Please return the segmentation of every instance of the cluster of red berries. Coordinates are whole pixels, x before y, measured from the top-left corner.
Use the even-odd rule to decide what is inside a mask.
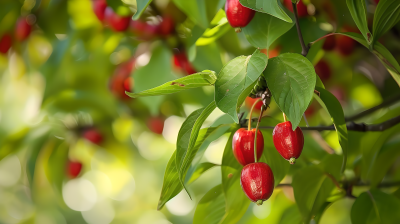
[[[274,188],[274,176],[272,171],[268,164],[261,162],[255,162],[255,153],[254,144],[256,133],[256,129],[249,130],[244,128],[240,128],[234,133],[232,144],[233,153],[237,161],[244,166],[241,173],[240,183],[245,194],[250,200],[260,205],[272,195]],[[277,150],[282,156],[282,157],[290,162],[290,164],[294,164],[296,159],[300,156],[304,145],[304,137],[300,128],[298,127],[293,131],[291,121],[286,121],[277,125],[276,126],[273,131],[273,142]],[[256,155],[258,161],[260,159],[264,149],[264,141],[262,133],[258,129],[257,133],[256,146]]]
[[[173,19],[169,16],[164,16],[159,24],[155,25],[139,20],[135,21],[131,19],[132,15],[122,16],[118,14],[109,6],[107,4],[106,0],[93,0],[93,10],[98,19],[105,25],[110,27],[113,30],[117,32],[122,32],[128,30],[128,27],[135,35],[135,36],[142,40],[149,40],[158,37],[167,37],[175,31],[175,24]]]
[[[13,38],[14,37],[17,41],[21,42],[27,39],[29,36],[32,30],[32,24],[34,23],[35,17],[32,15],[30,15],[26,17],[20,17],[17,21],[15,26],[14,35],[13,37],[10,33],[12,32],[7,32],[3,34],[0,38],[0,53],[2,54],[6,54],[11,47],[12,46]]]

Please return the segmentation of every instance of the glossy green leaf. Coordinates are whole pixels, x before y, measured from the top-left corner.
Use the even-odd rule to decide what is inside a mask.
[[[262,49],[264,48],[269,49],[270,45],[277,39],[293,27],[294,23],[289,23],[281,20],[268,14],[262,13],[257,12],[255,16],[252,20],[247,26],[242,29],[247,39],[254,47]]]
[[[193,224],[205,224],[203,223],[212,224],[218,224],[224,215],[225,213],[225,201],[224,196],[221,185],[218,185],[206,193],[199,202],[196,209],[193,220]]]
[[[224,191],[226,206],[226,212],[223,219],[220,223],[223,224],[233,224],[237,223],[246,211],[251,201],[247,197],[243,192],[240,183],[240,178],[242,167],[236,160],[232,152],[232,146],[233,132],[228,141],[224,150],[221,168],[223,193]]]
[[[369,43],[371,43],[372,39],[372,35],[369,30],[368,27],[366,11],[365,0],[346,0],[347,5],[354,21],[364,37],[368,42]]]
[[[297,206],[295,205],[293,205],[291,206],[285,210],[279,222],[279,224],[301,224],[303,223],[301,214]]]
[[[387,194],[378,190],[371,190],[361,194],[356,200],[351,210],[351,217],[352,223],[363,224],[376,224],[380,223],[391,224],[395,224],[399,222],[400,218],[400,213],[398,212],[400,209],[400,200],[397,198]]]
[[[294,130],[299,124],[305,111],[307,108],[312,98],[316,82],[316,74],[313,65],[308,60],[308,59],[299,54],[291,53],[285,53],[271,59],[267,67],[264,72],[264,76],[267,82],[268,87],[271,91],[273,97],[278,106],[286,115],[291,122]]]
[[[330,114],[338,136],[338,140],[342,148],[343,157],[343,161],[341,171],[342,169],[342,173],[346,167],[348,148],[348,137],[347,128],[344,116],[344,113],[340,103],[335,96],[328,91],[320,87],[316,87],[316,90],[320,92],[320,96],[316,98],[319,102],[327,111]]]
[[[268,57],[257,50],[249,57],[241,56],[237,57],[224,66],[218,75],[217,80],[215,84],[215,100],[218,108],[224,112],[229,114],[237,124],[239,121],[237,115],[237,109],[244,101],[239,102],[239,100],[244,100],[243,95],[241,98],[241,95],[244,90],[249,91],[248,87],[253,85],[267,65],[268,61]]]
[[[185,183],[189,184],[193,182],[199,178],[203,173],[214,167],[218,166],[219,165],[212,163],[206,162],[198,165],[191,176],[191,178]]]
[[[136,0],[137,10],[137,11],[132,18],[134,20],[138,20],[143,13],[151,2],[153,1],[151,0]]]
[[[137,93],[132,93],[126,92],[127,95],[133,98],[148,96],[153,96],[170,94],[179,92],[184,90],[206,86],[212,86],[215,82],[217,78],[215,72],[206,70],[205,71],[197,73],[174,80],[166,83],[160,86],[147,90]]]
[[[207,107],[199,109],[190,114],[182,125],[178,134],[177,146],[176,155],[176,163],[177,169],[179,173],[179,178],[183,186],[187,171],[193,159],[196,154],[198,149],[195,145],[198,138],[204,140],[214,129],[205,129],[199,134],[200,129],[203,124],[205,120],[212,112],[216,107],[216,105],[214,101],[207,106]],[[190,196],[189,192],[185,189]]]
[[[190,1],[184,0],[173,0],[174,4],[181,10],[193,21],[197,24],[204,28],[208,27],[207,13],[206,8],[206,1],[202,0],[194,0]]]
[[[228,22],[224,11],[221,9],[215,16],[211,22],[212,27],[206,29],[200,38],[196,41],[196,45],[199,46],[207,45],[214,42],[220,37],[226,33],[230,28],[230,26]]]
[[[292,20],[281,7],[282,6],[278,2],[278,0],[239,0],[240,3],[244,6],[252,9],[256,11],[269,14],[277,18],[290,23],[292,22]]]
[[[400,1],[396,0],[381,0],[377,6],[374,17],[373,26],[373,36],[374,34],[373,44],[374,44],[378,41],[381,36],[389,30],[396,24],[400,21]]]

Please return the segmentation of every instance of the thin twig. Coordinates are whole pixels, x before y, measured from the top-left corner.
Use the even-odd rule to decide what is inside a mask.
[[[293,11],[295,16],[295,20],[298,37],[302,48],[302,50],[301,54],[305,57],[307,56],[309,49],[309,47],[305,45],[305,43],[302,34],[299,22],[297,8],[297,3],[293,3],[292,1]]]
[[[383,182],[379,184],[378,183],[378,187],[382,188],[391,187],[400,186],[400,181],[395,181],[393,182]],[[275,187],[292,187],[292,184],[290,183],[281,183],[283,184],[279,184]],[[352,184],[352,186],[369,186],[369,184],[368,183],[364,183],[360,182],[358,183]],[[339,183],[337,182],[334,184],[337,186],[339,186]]]

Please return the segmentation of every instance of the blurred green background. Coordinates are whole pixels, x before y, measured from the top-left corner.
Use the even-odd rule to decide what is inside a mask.
[[[164,224],[171,223],[192,223],[195,207],[205,193],[221,182],[220,166],[215,166],[189,185],[193,201],[183,191],[169,202],[161,211],[157,211],[157,203],[160,195],[165,168],[174,150],[179,129],[185,118],[193,111],[208,104],[214,99],[213,87],[205,87],[172,95],[131,99],[124,94],[125,90],[136,92],[148,89],[189,74],[207,69],[219,72],[223,65],[238,55],[250,55],[254,50],[242,33],[236,34],[230,26],[225,24],[214,34],[204,35],[205,28],[218,26],[218,19],[224,18],[224,0],[191,1],[154,0],[135,23],[130,17],[138,10],[135,0],[110,1],[92,0],[0,0],[0,49],[7,48],[7,38],[11,39],[10,49],[0,55],[0,223],[33,223],[44,224],[89,223],[93,224],[112,223]],[[346,40],[336,39],[336,48],[328,50],[322,48],[323,40],[313,46],[313,64],[325,85],[340,101],[347,116],[380,104],[385,100],[400,93],[398,86],[380,62],[365,48],[354,42],[340,47]],[[350,31],[355,28],[344,0],[328,1],[304,0],[308,13],[300,21],[306,43],[334,31]],[[289,186],[274,190],[273,196],[261,206],[251,205],[239,223],[276,223],[297,213],[292,190]],[[334,132],[307,132],[303,161],[315,161],[329,149],[341,151]],[[350,223],[350,209],[355,199],[344,198],[335,202],[323,215],[321,223]],[[285,52],[301,52],[294,26],[274,43],[270,56]],[[219,165],[229,136],[225,135],[210,144],[201,161]],[[380,39],[399,62],[400,56],[400,25],[398,24]],[[306,113],[310,125],[330,124],[330,118],[314,101]],[[227,123],[234,122],[217,109],[207,120],[204,126],[210,126],[216,120]],[[95,12],[103,4],[108,4],[116,19],[99,19]],[[281,113],[273,101],[267,115],[281,121]],[[371,21],[377,3],[367,0],[368,17]],[[373,121],[391,111],[384,110],[369,117],[365,122]],[[357,153],[349,154],[349,163],[357,163]],[[400,172],[393,171],[393,179],[400,178]],[[247,115],[250,103],[241,108]],[[128,25],[121,30],[117,27],[125,21]],[[28,26],[30,31],[25,38],[24,34]],[[283,182],[288,183],[292,177],[288,176]],[[394,104],[394,111],[400,105]]]

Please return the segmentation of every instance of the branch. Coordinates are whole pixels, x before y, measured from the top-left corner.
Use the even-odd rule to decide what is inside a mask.
[[[364,132],[383,131],[388,129],[400,123],[400,116],[397,116],[386,121],[378,124],[374,124],[368,125],[364,123],[359,123],[351,122],[347,124],[347,130],[351,131]],[[299,127],[304,131],[332,131],[336,128],[332,125],[329,126],[324,126],[304,127]],[[260,126],[259,129],[273,129],[276,127],[272,126]],[[249,121],[247,119],[242,121],[245,121],[241,123],[245,123],[244,124]],[[243,126],[241,127],[245,127],[245,125]]]
[[[293,10],[295,16],[295,20],[297,31],[298,36],[302,49],[302,50],[301,54],[305,57],[307,56],[309,49],[309,47],[305,45],[300,27],[298,16],[297,7],[297,3],[292,2]]]
[[[387,187],[391,187],[400,186],[400,181],[396,181],[392,182],[383,182],[379,184],[378,183],[378,187],[385,188]],[[281,187],[292,187],[291,183],[282,183],[277,185],[276,188]],[[364,183],[360,182],[358,183],[352,184],[352,186],[369,186],[369,184],[368,183]],[[334,185],[338,186],[338,183]]]
[[[366,116],[378,110],[389,106],[399,101],[400,101],[400,95],[395,95],[397,96],[393,96],[388,99],[381,104],[371,108],[362,112],[346,118],[346,122],[356,120]]]

